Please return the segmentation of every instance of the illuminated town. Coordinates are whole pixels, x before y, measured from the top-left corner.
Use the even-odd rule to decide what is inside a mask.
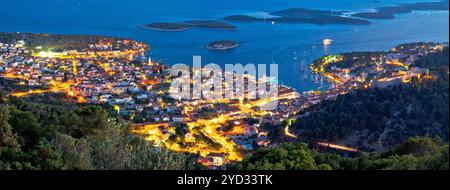
[[[235,100],[226,99],[185,101],[170,99],[169,94],[169,85],[172,80],[167,66],[151,60],[145,53],[151,48],[144,43],[128,40],[101,40],[83,49],[69,50],[58,52],[44,50],[39,47],[29,49],[26,41],[17,40],[12,43],[0,43],[0,73],[3,78],[17,82],[24,89],[15,89],[9,95],[20,98],[47,93],[57,93],[64,94],[68,100],[83,104],[106,104],[123,118],[133,123],[133,132],[143,136],[156,146],[161,146],[173,151],[199,155],[199,162],[211,168],[219,168],[225,164],[243,160],[244,155],[260,147],[276,146],[269,138],[270,131],[261,126],[268,124],[275,127],[282,127],[286,138],[301,139],[301,134],[294,134],[289,127],[300,117],[299,113],[306,108],[320,103],[325,100],[334,99],[341,94],[345,94],[353,90],[374,87],[386,87],[401,83],[408,83],[415,79],[419,80],[433,78],[428,70],[409,66],[420,56],[443,50],[444,44],[418,44],[393,48],[390,52],[373,54],[345,54],[324,56],[310,65],[310,71],[324,77],[332,84],[329,89],[305,92],[299,95],[294,89],[279,85],[278,106],[276,110],[265,111],[258,108],[275,100],[258,99],[254,100],[243,99]],[[358,152],[354,148],[331,144],[327,142],[316,142],[320,146],[352,152]]]
[[[412,79],[433,78],[428,69],[413,67],[409,67],[420,57],[432,53],[441,51],[447,44],[420,43],[404,44],[394,48],[387,52],[365,53],[351,53],[325,56],[315,61],[310,66],[310,70],[327,78],[327,80],[333,83],[333,89],[340,89],[340,93],[344,93],[356,88],[365,88],[376,87],[383,88],[396,85],[402,83],[409,83]]]

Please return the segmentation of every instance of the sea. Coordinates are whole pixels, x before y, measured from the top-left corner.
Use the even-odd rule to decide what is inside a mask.
[[[229,23],[239,27],[237,31],[224,31],[204,29],[193,29],[180,32],[154,31],[141,29],[136,26],[154,22],[175,22],[191,20],[219,20],[225,16],[239,14],[268,17],[268,12],[297,7],[326,10],[357,12],[371,11],[378,7],[418,2],[426,2],[431,0],[212,0],[66,0],[15,0],[0,0],[0,32],[25,32],[59,34],[85,34],[123,37],[148,43],[152,48],[149,54],[153,59],[169,65],[180,63],[192,65],[192,56],[202,56],[202,64],[215,63],[220,65],[231,64],[278,64],[279,72],[279,83],[294,88],[300,92],[318,89],[326,89],[329,85],[324,79],[309,72],[308,65],[315,59],[327,54],[355,51],[370,51],[387,50],[399,44],[418,41],[441,42],[449,42],[449,11],[415,11],[411,13],[397,15],[393,20],[371,20],[372,24],[363,26],[345,25],[284,24],[272,23]],[[212,51],[205,48],[208,43],[217,40],[233,40],[239,42],[241,46],[234,50],[222,52]],[[333,40],[329,46],[323,46],[323,39]]]

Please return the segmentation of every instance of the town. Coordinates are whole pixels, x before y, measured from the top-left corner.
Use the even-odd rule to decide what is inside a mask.
[[[212,169],[221,168],[226,164],[242,160],[244,155],[250,153],[260,147],[276,146],[269,136],[273,127],[284,127],[284,137],[296,139],[297,135],[290,132],[289,127],[294,120],[301,118],[304,110],[325,100],[334,99],[353,90],[375,87],[383,88],[401,83],[409,83],[413,78],[424,79],[433,77],[428,70],[409,66],[420,56],[442,50],[447,44],[422,43],[402,45],[394,48],[389,52],[365,53],[354,53],[324,56],[310,64],[310,71],[324,77],[332,84],[329,89],[305,92],[301,94],[288,86],[278,85],[278,97],[274,99],[203,99],[193,100],[171,99],[170,94],[170,84],[173,79],[168,66],[154,61],[146,54],[151,48],[144,43],[121,39],[98,40],[99,41],[81,49],[68,49],[60,51],[48,51],[43,47],[29,47],[27,41],[15,40],[8,42],[0,42],[0,76],[6,80],[15,81],[21,88],[10,91],[10,96],[24,98],[35,95],[51,93],[64,94],[67,101],[72,101],[82,105],[106,105],[124,119],[133,123],[133,133],[141,135],[156,146],[161,146],[173,151],[198,155],[198,162]],[[351,148],[318,141],[318,145],[352,151],[358,151]],[[259,107],[277,100],[278,106],[273,110],[264,110]]]
[[[315,61],[310,65],[310,69],[314,72],[326,77],[330,81],[332,82],[335,89],[341,88],[345,89],[377,87],[382,88],[402,83],[409,83],[414,78],[419,79],[422,77],[431,77],[429,70],[411,66],[418,58],[425,55],[443,50],[449,44],[427,43],[413,43],[406,44],[393,48],[388,52],[362,52],[346,53],[338,55],[331,55],[325,56]]]

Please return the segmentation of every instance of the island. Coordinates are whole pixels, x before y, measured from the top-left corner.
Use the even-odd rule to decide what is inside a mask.
[[[205,47],[208,49],[213,50],[217,50],[221,51],[233,49],[239,47],[239,43],[235,42],[236,41],[226,40],[222,40],[218,41],[215,41],[210,43]]]
[[[216,30],[237,30],[237,27],[226,23],[212,20],[189,20],[191,21],[175,22],[158,22],[149,24],[141,25],[140,24],[139,28],[152,30],[163,31],[182,31],[195,28],[215,29]]]
[[[352,14],[352,17],[355,17],[367,19],[394,19],[396,14],[409,13],[413,11],[423,11],[444,10],[449,10],[449,1],[447,0],[446,1],[434,2],[422,2],[410,4],[406,4],[398,5],[394,6],[382,7],[377,8],[375,12],[365,12]]]
[[[320,10],[301,8],[293,8],[277,11],[270,12],[268,13],[274,17],[268,18],[261,18],[245,15],[232,15],[224,17],[223,20],[238,22],[260,22],[283,23],[306,24],[315,24],[320,25],[333,24],[356,25],[366,25],[371,23],[369,21],[357,18],[346,17],[344,11],[336,11]]]

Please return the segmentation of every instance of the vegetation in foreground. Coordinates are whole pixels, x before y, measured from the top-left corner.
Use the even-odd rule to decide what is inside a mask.
[[[258,150],[255,154],[245,159],[240,163],[232,166],[233,169],[256,170],[449,170],[449,145],[441,140],[428,137],[412,137],[407,140],[392,150],[379,154],[373,154],[363,153],[353,158],[349,158],[343,157],[338,154],[330,153],[325,153],[310,149],[306,144],[302,143],[296,145],[292,144],[283,144],[279,147],[275,148],[265,149]]]
[[[130,134],[127,124],[111,116],[100,107],[87,107],[70,110],[62,106],[56,106],[26,102],[15,99],[9,99],[2,96],[0,107],[0,170],[61,170],[65,169],[72,170],[120,170],[124,169],[137,170],[171,170],[188,169],[186,155],[174,153],[163,149],[154,147],[142,138]]]

